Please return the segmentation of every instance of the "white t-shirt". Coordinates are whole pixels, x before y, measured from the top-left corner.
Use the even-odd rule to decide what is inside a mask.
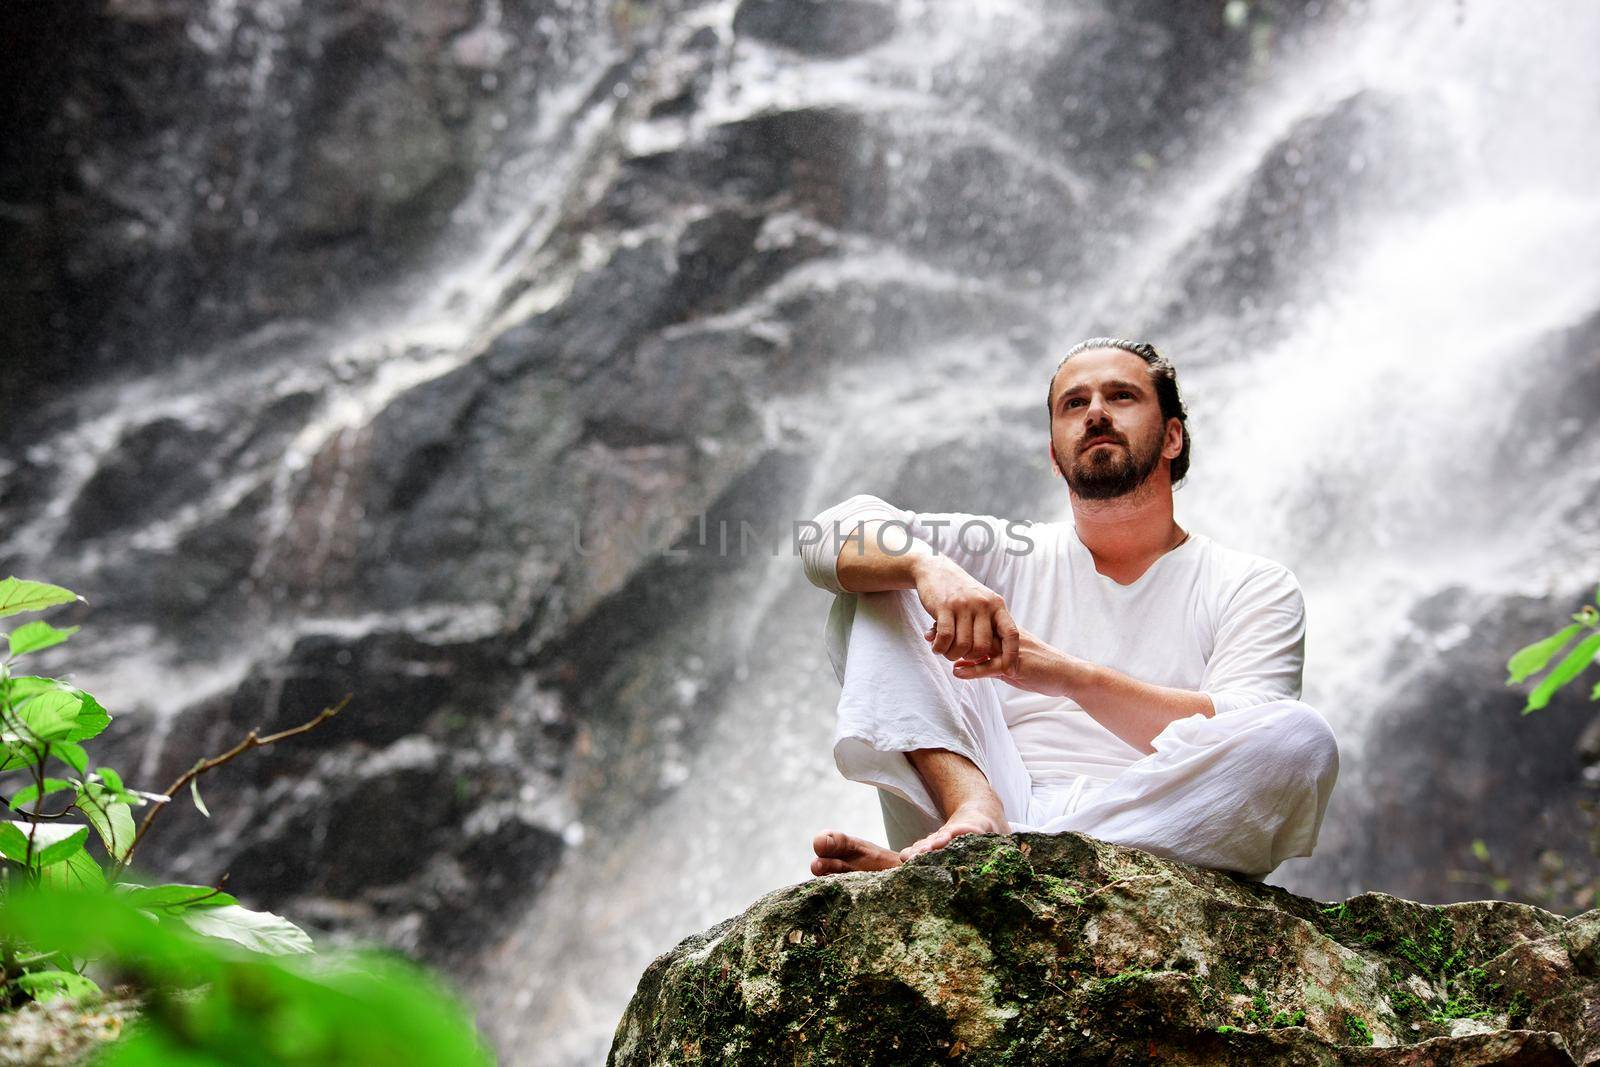
[[[913,513],[865,495],[851,498],[815,517],[823,537],[801,547],[807,575],[814,584],[838,594],[828,625],[829,654],[841,679],[854,596],[838,586],[835,567],[841,542],[860,522],[878,519],[896,521],[1004,597],[1015,621],[1053,647],[1145,682],[1208,693],[1218,714],[1278,699],[1298,699],[1301,693],[1305,631],[1304,604],[1298,582],[1287,568],[1265,558],[1226,548],[1199,533],[1157,559],[1137,581],[1125,586],[1099,573],[1072,523],[1026,523],[961,513]],[[1005,716],[1026,767],[1037,783],[1067,782],[1081,774],[1104,782],[1144,755],[1099,724],[1073,700],[1032,693],[998,682]]]

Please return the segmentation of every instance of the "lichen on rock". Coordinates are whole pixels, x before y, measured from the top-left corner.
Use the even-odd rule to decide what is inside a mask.
[[[737,916],[686,940],[649,966],[618,1028],[608,1063],[618,1067],[649,1064],[1028,1063],[1564,1064],[1600,1062],[1600,910],[1569,919],[1526,905],[1490,900],[1434,907],[1372,892],[1331,904],[1069,832],[1061,835],[969,836],[892,871],[837,875],[774,891]]]

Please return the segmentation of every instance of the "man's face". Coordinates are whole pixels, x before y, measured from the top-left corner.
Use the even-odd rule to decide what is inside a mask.
[[[1139,487],[1159,465],[1168,434],[1147,364],[1139,357],[1119,349],[1100,349],[1083,352],[1069,360],[1059,371],[1052,391],[1051,448],[1056,466],[1073,492],[1083,499],[1101,500],[1119,497]]]

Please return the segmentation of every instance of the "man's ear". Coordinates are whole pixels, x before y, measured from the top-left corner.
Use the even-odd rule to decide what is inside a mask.
[[[1053,445],[1047,445],[1047,452],[1049,456],[1050,469],[1055,477],[1064,477],[1063,473],[1060,469],[1055,456]]]
[[[1166,434],[1161,455],[1169,459],[1175,459],[1182,452],[1183,438],[1183,424],[1178,418],[1172,417],[1167,420]]]

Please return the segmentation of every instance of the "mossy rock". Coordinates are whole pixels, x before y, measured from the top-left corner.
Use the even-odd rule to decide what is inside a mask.
[[[675,1064],[1129,1063],[1226,1064],[1600,1064],[1600,910],[1569,919],[1526,905],[1491,900],[1433,907],[1373,892],[1334,905],[1069,832],[1061,835],[969,836],[892,871],[831,876],[769,893],[739,916],[684,941],[649,966],[617,1030],[609,1061],[615,1067]]]

